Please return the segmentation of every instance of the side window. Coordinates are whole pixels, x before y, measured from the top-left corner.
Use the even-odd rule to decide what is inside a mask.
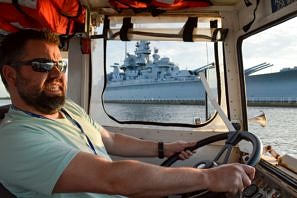
[[[2,81],[1,79],[0,86],[0,106],[4,105],[9,104],[11,103],[8,92],[7,91],[5,87],[2,82]]]
[[[107,57],[106,61],[107,81],[106,88],[103,96],[105,109],[108,114],[119,121],[136,121],[166,123],[191,124],[198,125],[207,121],[215,114],[215,110],[208,105],[207,100],[207,96],[198,73],[203,72],[207,79],[214,97],[218,98],[217,78],[215,66],[214,43],[210,42],[157,41],[139,40],[126,42],[120,41],[107,41]]]
[[[297,120],[296,116],[297,98],[297,63],[296,59],[297,49],[297,17],[292,19],[249,37],[243,41],[242,50],[245,74],[248,108],[248,116],[250,117],[249,130],[258,134],[263,141],[264,145],[271,145],[275,150],[281,154],[288,153],[297,157],[296,134],[296,127]],[[266,127],[260,127],[264,126],[266,123]]]

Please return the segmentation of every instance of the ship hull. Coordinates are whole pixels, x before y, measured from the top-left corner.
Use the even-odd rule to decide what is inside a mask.
[[[203,86],[200,80],[194,80],[192,81],[180,81],[176,82],[172,81],[159,81],[147,83],[142,83],[138,84],[132,83],[128,84],[120,83],[107,86],[104,95],[104,102],[129,103],[158,103],[181,104],[204,104],[205,98],[205,94]]]
[[[297,69],[292,69],[292,70],[266,74],[248,76],[246,79],[246,83],[247,87],[246,88],[248,100],[248,105],[271,106],[297,106]]]
[[[178,104],[205,104],[205,92],[201,80],[195,80],[193,81],[180,81],[176,82],[172,81],[159,81],[141,82],[137,83],[133,82],[118,82],[107,85],[104,95],[104,102],[125,103],[155,103]],[[248,106],[297,106],[297,70],[290,70],[281,72],[257,75],[246,76],[246,86]]]

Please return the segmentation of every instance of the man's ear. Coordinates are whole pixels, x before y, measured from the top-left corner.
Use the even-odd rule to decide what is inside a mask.
[[[4,77],[7,82],[8,85],[12,85],[10,84],[15,85],[16,83],[16,72],[15,68],[12,67],[8,65],[4,65],[2,68],[3,77]]]

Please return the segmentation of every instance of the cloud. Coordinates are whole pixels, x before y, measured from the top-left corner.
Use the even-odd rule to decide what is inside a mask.
[[[273,64],[273,68],[269,68],[261,72],[274,72],[278,71],[282,68],[287,67],[292,67],[297,66],[296,56],[297,52],[297,27],[296,25],[297,21],[297,17],[288,21],[266,30],[250,37],[243,41],[243,45],[242,54],[243,54],[244,66],[247,68],[261,63],[266,62]]]

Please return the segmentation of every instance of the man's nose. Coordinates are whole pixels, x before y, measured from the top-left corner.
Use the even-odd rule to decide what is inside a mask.
[[[64,74],[64,72],[60,71],[60,69],[56,66],[55,65],[52,69],[52,70],[49,71],[48,74],[50,77],[56,77],[60,76]]]

